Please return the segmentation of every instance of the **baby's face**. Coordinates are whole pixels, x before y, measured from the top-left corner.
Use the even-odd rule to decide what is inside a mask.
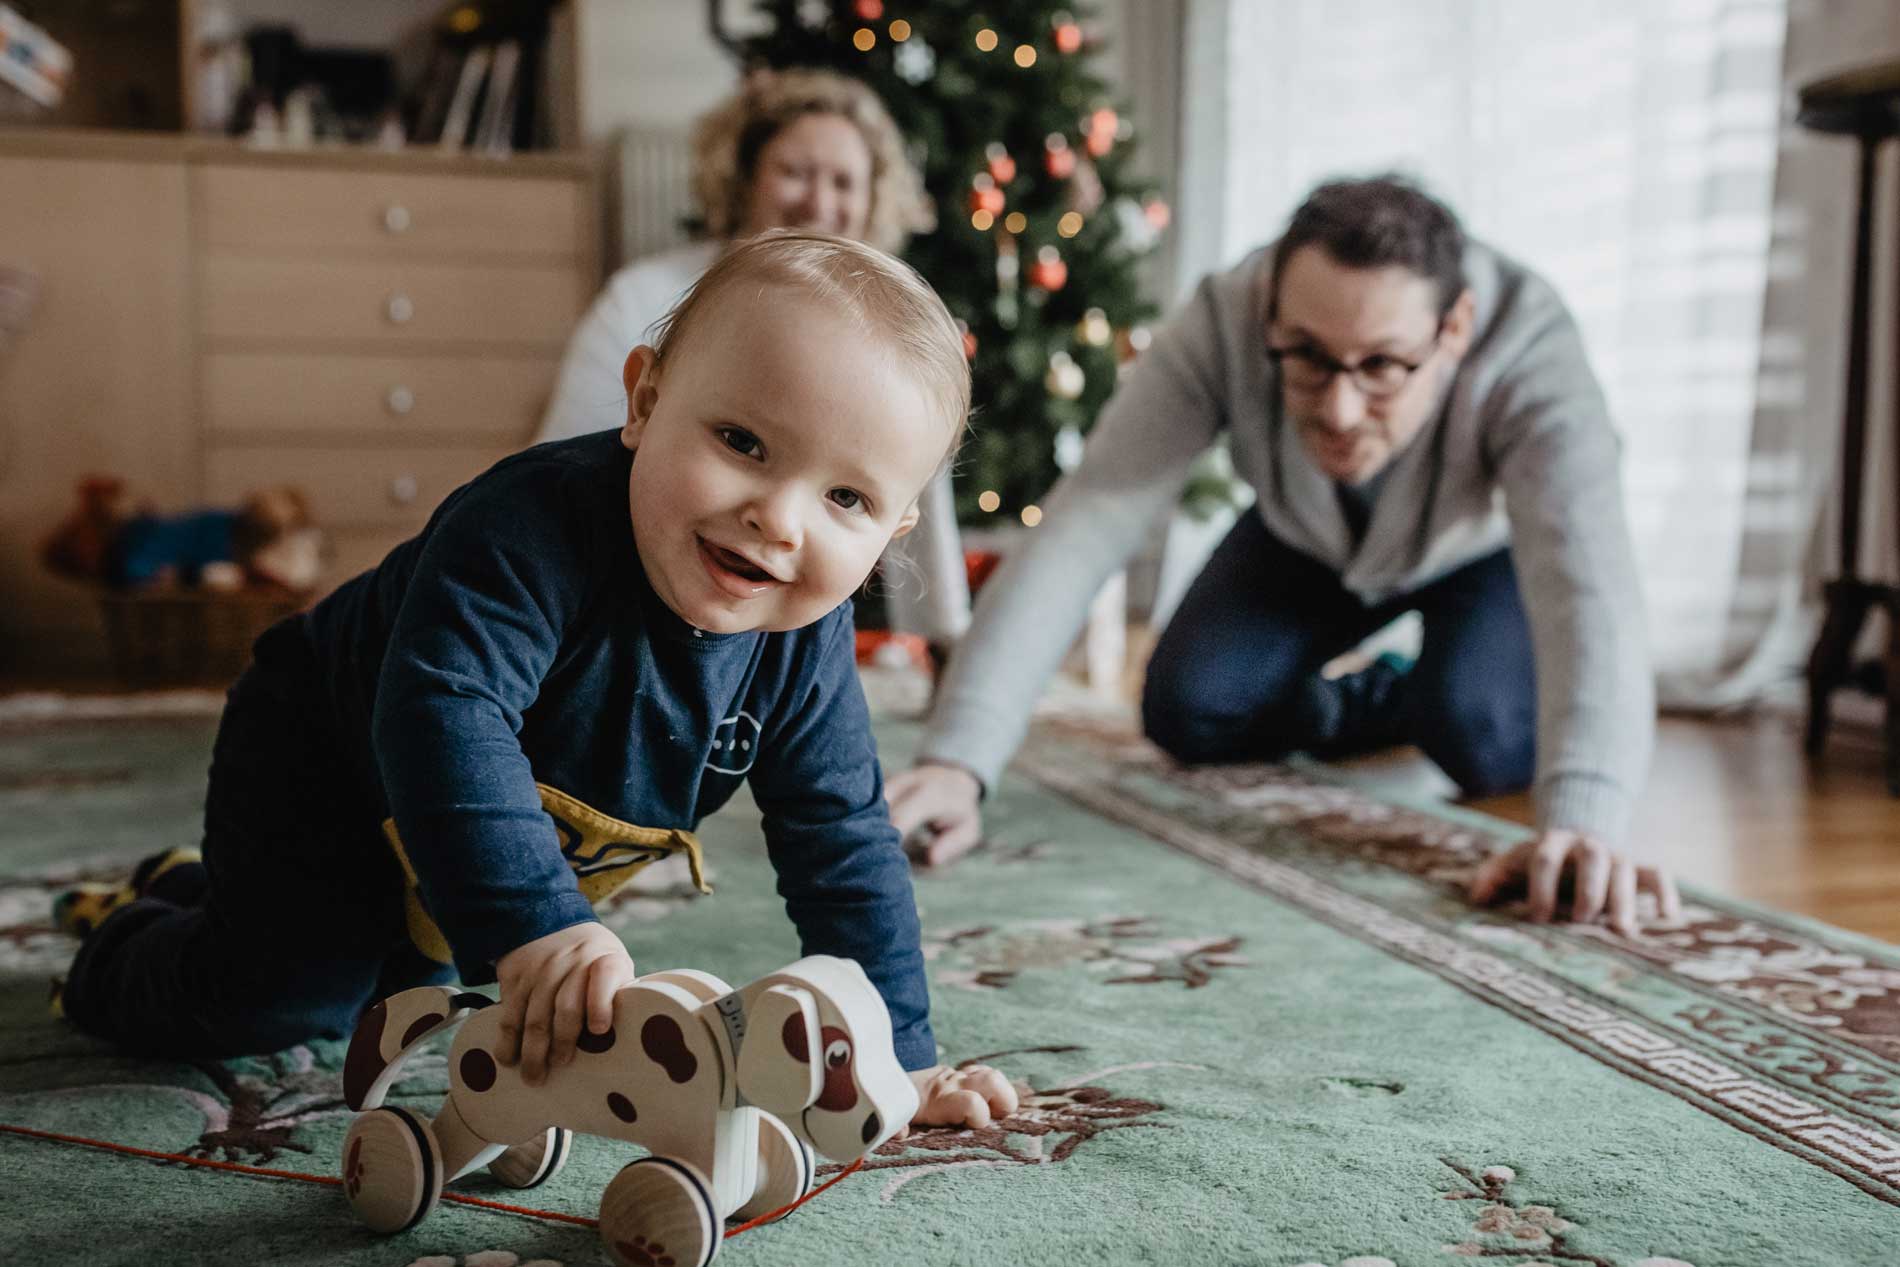
[[[917,498],[947,451],[950,435],[942,411],[895,353],[822,306],[781,286],[762,290],[740,283],[714,299],[716,309],[700,313],[689,341],[655,375],[650,348],[636,348],[628,363],[629,416],[621,441],[635,452],[629,489],[631,520],[641,563],[656,592],[680,618],[707,632],[784,631],[812,624],[860,587],[889,541],[915,523]]]

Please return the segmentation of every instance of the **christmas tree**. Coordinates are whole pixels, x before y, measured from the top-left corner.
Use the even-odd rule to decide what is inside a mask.
[[[1102,47],[1086,5],[1025,0],[759,0],[759,33],[731,44],[749,67],[819,67],[854,75],[873,86],[906,136],[939,216],[934,230],[914,237],[905,256],[935,288],[965,327],[974,380],[973,432],[963,452],[956,479],[959,517],[970,523],[1039,522],[1038,500],[1080,454],[1082,437],[1113,391],[1119,373],[1145,347],[1154,306],[1138,292],[1137,265],[1168,223],[1168,205],[1128,171],[1134,130],[1088,62]]]

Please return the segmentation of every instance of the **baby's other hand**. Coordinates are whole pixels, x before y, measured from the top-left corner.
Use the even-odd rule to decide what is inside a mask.
[[[633,963],[620,939],[597,922],[589,921],[562,929],[515,948],[496,963],[501,992],[501,1045],[497,1054],[505,1066],[519,1063],[524,1083],[539,1087],[549,1069],[571,1062],[583,1021],[591,1033],[604,1033],[612,1024],[614,995],[636,979]]]
[[[910,1126],[952,1125],[979,1129],[988,1127],[995,1118],[1005,1117],[1015,1112],[1019,1103],[1017,1090],[1002,1073],[987,1065],[975,1065],[960,1069],[940,1065],[910,1072],[918,1092],[919,1107],[910,1124],[899,1132],[895,1138],[901,1140],[908,1137]]]

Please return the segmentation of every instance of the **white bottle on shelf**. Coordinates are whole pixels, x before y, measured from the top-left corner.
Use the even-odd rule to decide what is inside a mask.
[[[221,3],[209,3],[198,9],[193,75],[191,128],[202,133],[222,134],[229,130],[234,108],[246,76],[246,55],[239,33],[237,21],[228,5]]]

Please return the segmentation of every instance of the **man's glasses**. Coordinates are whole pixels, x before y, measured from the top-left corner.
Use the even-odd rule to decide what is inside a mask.
[[[1412,377],[1433,356],[1443,332],[1442,323],[1428,346],[1414,358],[1404,358],[1384,353],[1373,353],[1353,365],[1345,364],[1315,345],[1308,343],[1285,346],[1267,346],[1266,355],[1279,371],[1285,387],[1304,394],[1316,394],[1326,389],[1336,375],[1345,374],[1363,396],[1371,400],[1389,399],[1402,391]]]

